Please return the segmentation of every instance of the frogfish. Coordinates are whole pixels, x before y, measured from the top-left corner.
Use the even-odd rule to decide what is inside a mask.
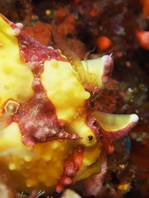
[[[105,55],[99,58],[80,61],[76,60],[72,61],[62,54],[61,50],[48,46],[43,45],[30,36],[24,33],[21,22],[15,24],[0,14],[0,171],[7,171],[17,190],[29,193],[33,190],[42,190],[46,192],[60,192],[79,181],[89,177],[94,174],[100,173],[100,164],[99,160],[102,152],[104,149],[107,153],[111,153],[113,149],[113,142],[118,139],[124,137],[136,124],[138,120],[138,116],[134,114],[123,115],[101,112],[91,107],[96,95],[100,93],[105,86],[109,82],[113,67],[113,61],[111,55]]]

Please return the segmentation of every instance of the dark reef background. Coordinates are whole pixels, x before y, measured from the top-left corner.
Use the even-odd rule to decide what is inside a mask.
[[[53,24],[57,26],[57,31],[68,46],[82,59],[88,58],[91,59],[107,54],[112,54],[114,61],[114,69],[112,79],[107,88],[99,100],[99,103],[104,111],[116,113],[137,113],[140,118],[139,124],[133,130],[128,137],[116,143],[116,151],[112,155],[108,157],[108,172],[102,185],[103,191],[95,196],[87,195],[85,191],[76,187],[73,192],[77,192],[83,197],[104,197],[145,198],[149,197],[149,90],[148,92],[149,84],[149,0],[4,0],[0,0],[0,12],[14,22],[22,22],[24,25],[24,31],[32,36],[45,45],[51,45],[61,49],[61,45],[56,45],[54,36]],[[70,191],[67,195],[62,195],[62,197],[73,197]],[[17,193],[16,197],[27,197],[29,196]],[[33,198],[37,196],[33,194],[28,197]],[[43,195],[37,197],[45,197]],[[57,195],[52,196],[57,198]],[[77,198],[77,194],[74,196]],[[14,198],[10,196],[9,198]]]

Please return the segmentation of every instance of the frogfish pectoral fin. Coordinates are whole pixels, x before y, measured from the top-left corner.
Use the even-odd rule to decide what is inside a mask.
[[[102,131],[106,137],[112,139],[110,140],[115,140],[120,138],[128,134],[129,131],[135,126],[139,119],[139,117],[135,114],[122,115],[116,114],[110,114],[96,111],[95,113],[94,111],[94,115],[96,119],[96,120],[100,126]]]
[[[109,82],[111,74],[112,74],[113,66],[113,61],[111,56],[107,55],[103,56],[104,57],[89,60],[81,61],[85,70],[86,78],[86,82],[84,84],[85,88],[91,92],[95,92],[104,87],[105,84]]]

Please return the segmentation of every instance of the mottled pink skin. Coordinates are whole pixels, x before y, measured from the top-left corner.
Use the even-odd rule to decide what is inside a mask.
[[[14,28],[14,34],[15,36],[19,36],[21,33],[21,29],[19,27],[15,27],[17,28]]]
[[[63,167],[63,173],[58,182],[56,186],[56,192],[60,192],[64,189],[70,186],[73,182],[72,180],[74,176],[75,176],[77,172],[80,168],[82,164],[83,160],[84,147],[83,146],[79,146],[75,148],[74,151],[73,155],[69,156],[65,161]]]
[[[102,57],[102,59],[104,66],[104,71],[102,77],[102,81],[104,84],[108,83],[112,74],[114,64],[113,63],[112,57],[108,55],[106,55]]]
[[[98,142],[102,134],[101,133],[101,129],[99,125],[96,121],[95,117],[93,115],[92,117],[92,112],[90,111],[89,115],[88,113],[89,117],[88,115],[86,123],[88,126],[88,128],[89,126],[94,133],[97,140]]]
[[[61,56],[59,51],[48,47],[43,45],[37,41],[33,38],[26,34],[22,31],[18,38],[19,39],[19,43],[21,56],[24,62],[28,63],[29,64],[29,68],[32,63],[37,62],[40,68],[41,68],[45,60],[49,60],[54,59],[62,61],[68,62],[68,59],[65,58]],[[32,66],[31,69],[32,71]]]
[[[57,119],[55,109],[53,105],[47,97],[45,91],[44,93],[41,87],[39,90],[38,88],[38,93],[36,92],[35,96],[25,103],[21,104],[19,109],[18,112],[11,117],[11,121],[13,121],[17,122],[20,128],[22,135],[22,142],[27,145],[30,146],[34,146],[35,143],[40,142],[45,142],[58,139],[64,140],[62,139],[79,139],[79,136],[72,132],[70,133],[64,130],[65,121],[62,125],[62,121]]]

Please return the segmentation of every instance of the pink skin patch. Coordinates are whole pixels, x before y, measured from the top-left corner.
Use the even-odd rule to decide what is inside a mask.
[[[69,157],[65,160],[63,169],[63,173],[58,182],[56,186],[56,192],[60,192],[71,185],[73,182],[73,178],[76,174],[80,167],[81,167],[83,160],[84,147],[83,146],[79,146],[75,148],[74,151],[73,155]]]
[[[45,46],[37,41],[33,38],[26,34],[22,31],[19,37],[18,36],[19,41],[20,51],[21,57],[24,62],[28,63],[29,67],[31,67],[31,71],[32,69],[32,64],[36,63],[37,61],[38,65],[37,67],[36,65],[36,69],[42,69],[43,64],[45,60],[49,60],[54,59],[62,61],[68,62],[68,59],[65,58],[61,56],[59,51],[49,47]]]
[[[21,29],[17,27],[16,29],[15,27],[13,31],[15,36],[18,37],[21,33]]]
[[[91,128],[91,129],[94,133],[95,136],[96,138],[98,142],[101,135],[100,130],[101,130],[99,125],[96,121],[95,117],[91,115],[93,114],[92,113],[91,110],[89,114],[88,112],[89,117],[88,115],[87,120],[86,122],[87,126]]]
[[[105,75],[104,73],[102,76],[102,82],[105,84],[109,82],[110,78],[110,77],[106,75],[108,74]]]
[[[25,103],[21,104],[17,112],[17,113],[12,116],[11,117],[11,121],[16,122],[17,122],[20,128],[22,135],[22,142],[27,145],[30,146],[34,146],[35,143],[40,142],[45,142],[58,139],[64,140],[62,139],[79,139],[79,136],[72,132],[70,133],[64,130],[63,125],[64,127],[65,123],[64,121],[62,125],[62,121],[58,120],[56,115],[54,106],[53,105],[47,97],[45,92],[40,88],[38,93],[36,92],[35,96],[29,101]]]
[[[108,55],[106,55],[102,57],[102,60],[104,65],[104,69],[102,77],[102,82],[105,84],[109,82],[113,69],[114,64],[113,63],[112,57]]]

